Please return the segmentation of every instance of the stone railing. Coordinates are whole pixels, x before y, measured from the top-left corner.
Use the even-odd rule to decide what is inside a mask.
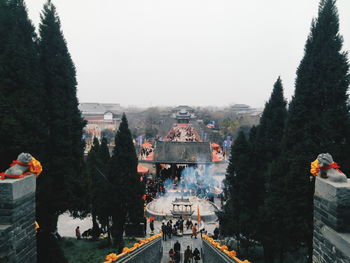
[[[224,245],[221,246],[218,242],[216,242],[211,238],[205,235],[203,235],[203,242],[202,253],[203,263],[251,263],[247,260],[242,261],[236,257],[236,252],[234,251],[229,251],[227,247]]]
[[[162,255],[162,248],[161,237],[161,233],[142,240],[137,243],[135,243],[133,247],[129,248],[125,247],[122,253],[118,254],[112,253],[106,256],[106,261],[103,263],[110,263],[114,262],[121,263],[145,263],[149,262],[160,263]]]
[[[158,238],[140,247],[134,251],[121,258],[122,259],[115,261],[118,263],[146,263],[150,262],[159,263],[161,262],[162,252],[162,245],[161,238]]]
[[[314,235],[313,244],[314,248],[313,255],[313,263],[326,263],[333,262],[346,263],[350,262],[350,179],[345,183],[338,183],[332,182],[324,178],[316,177],[314,201]]]
[[[36,181],[35,176],[31,175],[20,179],[10,179],[0,180],[0,263],[33,263],[37,262],[36,247],[35,216],[35,197]]]

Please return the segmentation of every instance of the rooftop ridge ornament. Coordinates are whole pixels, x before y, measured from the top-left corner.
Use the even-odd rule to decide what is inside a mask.
[[[3,180],[7,178],[17,179],[22,178],[28,175],[33,174],[37,177],[39,176],[42,171],[42,167],[39,161],[34,158],[31,154],[27,153],[22,153],[18,155],[17,160],[15,160],[11,163],[10,168],[7,169],[4,173],[0,173],[0,180]]]
[[[343,183],[343,182],[347,183],[347,178],[345,174],[339,169],[340,167],[335,161],[334,163],[332,156],[328,153],[322,153],[318,155],[316,160],[311,163],[311,167],[310,172],[312,175],[316,176],[320,175],[321,178],[323,178],[327,179],[332,182]]]

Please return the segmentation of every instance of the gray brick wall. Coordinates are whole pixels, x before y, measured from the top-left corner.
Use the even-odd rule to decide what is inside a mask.
[[[21,179],[8,179],[0,181],[0,263],[34,263],[37,261],[36,256],[36,236],[34,224],[35,220],[35,176],[29,176]]]
[[[346,183],[337,183],[329,182],[328,180],[317,177],[315,186],[314,207],[314,235],[313,244],[314,248],[313,255],[313,263],[350,263],[350,180]]]

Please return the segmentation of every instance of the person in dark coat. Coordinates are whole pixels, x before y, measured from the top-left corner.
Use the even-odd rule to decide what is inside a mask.
[[[167,228],[167,234],[169,239],[171,239],[172,235],[172,225],[171,221],[172,220],[168,221],[166,226]]]
[[[182,234],[183,233],[184,225],[184,220],[181,218],[179,222],[179,230]]]
[[[184,253],[184,263],[190,263],[192,258],[192,249],[191,251],[190,246],[187,246],[187,248]]]
[[[214,232],[213,239],[216,239],[214,240],[218,239],[219,233],[219,228],[217,227],[215,228],[213,234]]]
[[[150,226],[151,234],[155,233],[154,232],[154,220],[151,220],[150,222]]]
[[[179,242],[177,240],[176,243],[174,245],[174,251],[176,252],[180,252],[181,248],[181,246]]]
[[[198,249],[199,248],[195,248],[195,250],[193,252],[193,257],[196,263],[201,259],[200,257],[200,253]]]
[[[167,226],[163,223],[165,222],[163,222],[161,227],[163,240],[165,241],[167,240],[166,236],[167,238]]]

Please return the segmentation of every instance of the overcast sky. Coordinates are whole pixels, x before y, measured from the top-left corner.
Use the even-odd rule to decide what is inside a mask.
[[[124,106],[131,105],[147,106],[184,104],[193,105],[212,105],[223,106],[235,103],[243,103],[256,107],[262,107],[269,97],[276,78],[280,75],[283,80],[286,98],[290,99],[294,91],[295,72],[303,54],[304,45],[310,30],[311,21],[317,14],[319,0],[102,0],[51,0],[56,6],[61,19],[62,27],[71,54],[77,69],[78,95],[80,102],[103,102],[120,103]],[[344,50],[350,50],[350,0],[338,0],[341,32],[344,38]],[[40,21],[39,15],[45,0],[26,0],[30,17],[36,27]]]

